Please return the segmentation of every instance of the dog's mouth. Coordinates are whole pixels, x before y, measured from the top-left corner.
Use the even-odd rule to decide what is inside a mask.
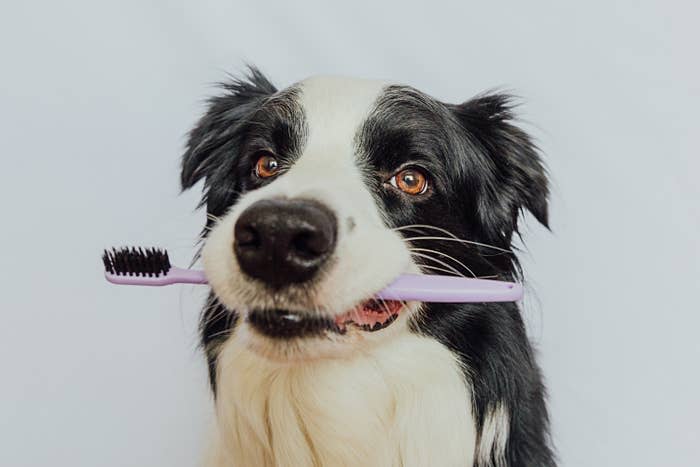
[[[341,315],[335,317],[311,316],[306,312],[281,309],[254,309],[249,312],[247,318],[248,323],[258,332],[269,337],[283,339],[310,337],[322,335],[326,333],[345,334],[352,328],[367,332],[375,332],[387,328],[397,319],[404,308],[404,303],[398,301],[369,299]]]

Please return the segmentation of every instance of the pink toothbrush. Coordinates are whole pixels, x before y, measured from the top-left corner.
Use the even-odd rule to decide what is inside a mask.
[[[471,302],[508,302],[521,300],[523,293],[522,284],[493,280],[438,275],[404,274],[397,277],[392,283],[376,294],[377,298],[392,300],[462,303]],[[171,266],[167,251],[154,248],[124,248],[104,251],[103,258],[106,280],[114,284],[131,285],[160,286],[179,283],[198,284],[208,283],[203,271],[175,267]]]

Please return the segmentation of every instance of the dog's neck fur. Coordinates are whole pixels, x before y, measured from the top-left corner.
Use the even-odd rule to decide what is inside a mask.
[[[459,364],[451,353],[435,340],[412,334],[403,334],[392,341],[347,359],[331,359],[282,364],[271,361],[252,352],[234,336],[221,349],[218,366],[219,384],[217,391],[218,435],[209,466],[394,466],[431,466],[471,465],[475,450],[476,438],[467,388]]]

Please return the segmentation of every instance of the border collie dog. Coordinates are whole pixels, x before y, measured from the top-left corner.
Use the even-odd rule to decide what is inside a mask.
[[[542,380],[516,303],[443,304],[372,300],[372,296],[402,273],[448,274],[516,280],[520,271],[510,243],[522,213],[529,210],[540,223],[547,225],[548,180],[537,150],[528,135],[514,124],[510,97],[496,93],[484,94],[458,105],[442,103],[411,87],[381,82],[333,77],[313,77],[279,91],[254,67],[246,77],[223,85],[222,94],[211,99],[204,115],[190,133],[182,164],[181,182],[184,190],[204,179],[203,202],[207,210],[201,256],[212,291],[201,321],[201,340],[207,355],[218,420],[208,461],[210,466],[553,466]]]

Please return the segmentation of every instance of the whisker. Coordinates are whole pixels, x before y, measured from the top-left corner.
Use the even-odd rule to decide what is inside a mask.
[[[440,265],[453,271],[457,275],[462,277],[466,277],[464,274],[452,266],[450,264],[428,255],[422,253],[418,253],[412,252],[411,255],[416,256],[430,260]],[[475,277],[476,276],[471,270],[467,268],[470,274]]]
[[[425,229],[425,228],[434,230],[439,231],[448,235],[453,238],[458,239],[458,237],[453,233],[445,229],[435,226],[427,224],[412,224],[408,225],[405,225],[394,228],[392,230],[400,231],[403,230],[417,230],[421,228]]]
[[[450,275],[455,275],[454,270],[451,270],[431,265],[422,264],[421,266],[420,264],[420,268],[426,268],[432,270],[439,271],[444,273],[448,273]],[[460,277],[464,277],[463,273],[458,275]]]
[[[462,239],[457,236],[453,233],[443,228],[427,224],[408,224],[391,229],[395,231],[410,230],[430,229],[447,234],[454,240],[451,241],[457,241],[479,246],[490,248],[509,253],[514,253],[510,250],[504,249],[493,245]],[[432,239],[440,239],[447,240],[444,237],[429,238]]]
[[[205,321],[201,323],[200,327],[203,329],[210,325],[210,324],[223,317],[227,312],[226,310],[219,310],[211,316],[207,317]]]
[[[214,296],[207,300],[206,306],[203,311],[203,315],[204,315],[215,307],[219,306],[222,308],[212,315],[206,317],[206,320],[199,326],[205,327],[230,312],[227,308],[220,303],[217,297]]]
[[[228,327],[226,329],[207,336],[210,339],[215,339],[215,338],[229,334],[232,332],[232,328]]]
[[[478,242],[472,241],[456,238],[449,237],[431,236],[420,236],[416,237],[409,237],[402,239],[407,242],[418,240],[430,240],[449,241],[456,242],[494,249],[499,251],[505,254],[515,254],[510,250],[504,249],[499,247]]]
[[[221,306],[221,309],[207,319],[206,324],[210,324],[211,322],[215,321],[224,316],[228,314],[230,314],[230,312],[225,306]],[[218,302],[216,305],[220,305]]]
[[[453,261],[461,266],[468,271],[473,275],[474,274],[471,269],[462,262],[450,255],[441,251],[425,248],[417,248],[413,247],[408,249],[411,251],[420,251],[428,253],[434,253],[440,255],[449,259]]]

